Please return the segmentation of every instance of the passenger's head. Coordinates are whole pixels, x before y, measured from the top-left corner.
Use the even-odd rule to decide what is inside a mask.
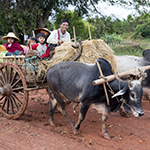
[[[63,19],[65,20],[62,20],[60,25],[61,29],[61,32],[64,33],[68,30],[70,23],[67,19]]]
[[[30,44],[33,45],[39,42],[38,41],[36,38],[32,37],[30,37]]]
[[[10,45],[12,43],[16,40],[14,38],[10,37],[8,37],[7,40]]]
[[[13,32],[9,32],[7,35],[7,36],[2,37],[2,39],[8,41],[8,43],[19,42],[21,40],[17,37],[16,36]]]
[[[46,39],[46,35],[43,33],[39,33],[38,35],[37,33],[37,38],[40,44],[44,44]]]

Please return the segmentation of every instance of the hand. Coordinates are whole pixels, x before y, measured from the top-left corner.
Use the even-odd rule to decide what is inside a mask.
[[[61,44],[65,41],[59,40],[58,39],[58,43]]]
[[[27,42],[28,46],[29,45],[31,41],[30,37]]]

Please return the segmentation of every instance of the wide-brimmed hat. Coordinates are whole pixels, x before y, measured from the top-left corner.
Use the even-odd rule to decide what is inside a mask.
[[[19,42],[21,40],[17,37],[16,36],[13,32],[9,32],[7,35],[7,36],[2,37],[2,39],[7,41],[7,38],[11,38],[10,37],[15,39],[15,42]]]
[[[37,34],[40,33],[44,33],[46,36],[47,37],[52,33],[46,28],[38,28],[34,30],[35,37],[37,38]]]

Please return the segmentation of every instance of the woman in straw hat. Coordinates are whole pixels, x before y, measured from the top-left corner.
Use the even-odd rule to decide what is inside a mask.
[[[4,55],[6,56],[15,55],[20,55],[24,53],[24,52],[23,48],[18,44],[20,43],[16,43],[20,41],[20,39],[18,37],[17,38],[13,32],[9,32],[7,35],[7,36],[2,37],[2,39],[7,41],[9,42],[3,45],[6,47],[6,48],[8,52]]]

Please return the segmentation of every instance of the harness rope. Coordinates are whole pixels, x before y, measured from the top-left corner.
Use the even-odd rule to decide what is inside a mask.
[[[23,65],[24,69],[26,65],[30,71],[33,71],[38,70],[38,66],[37,59],[34,59],[38,56],[33,56],[30,58],[26,58],[26,63]],[[30,61],[33,60],[34,60],[34,63]]]

